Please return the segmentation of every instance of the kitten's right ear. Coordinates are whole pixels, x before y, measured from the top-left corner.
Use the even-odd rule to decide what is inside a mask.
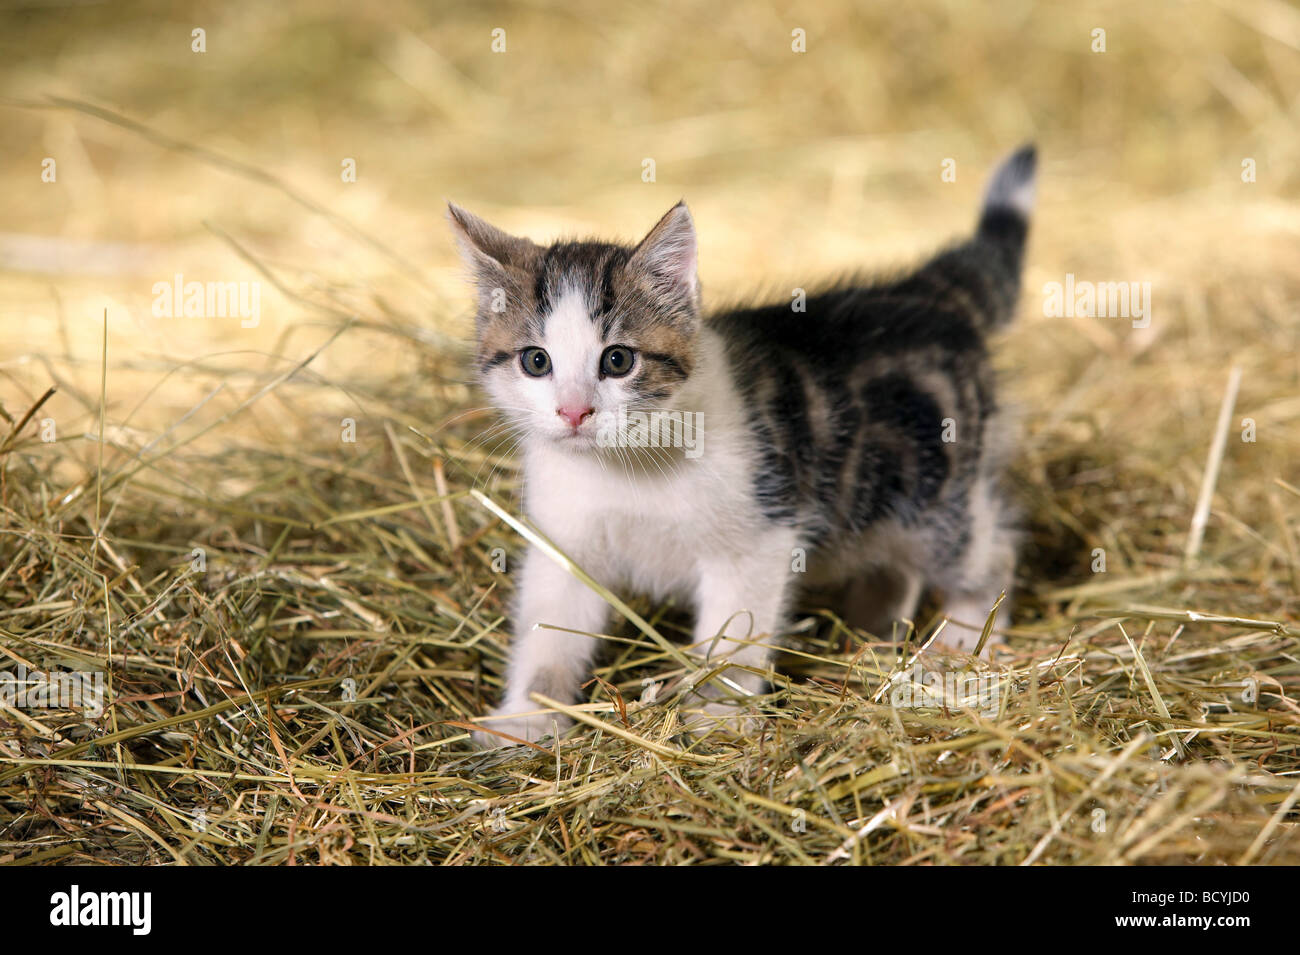
[[[449,202],[448,217],[463,258],[475,276],[481,281],[492,279],[514,269],[527,270],[532,266],[541,250],[539,246],[527,239],[510,235],[480,218]]]
[[[683,295],[698,306],[699,288],[697,273],[697,242],[693,219],[684,201],[680,201],[665,214],[651,231],[635,248],[628,262],[629,268],[647,277],[658,291]]]

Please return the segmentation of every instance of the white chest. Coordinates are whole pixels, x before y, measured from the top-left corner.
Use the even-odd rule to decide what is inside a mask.
[[[692,592],[698,579],[696,567],[701,559],[747,550],[762,520],[752,499],[750,467],[742,448],[720,443],[696,459],[663,456],[663,466],[629,468],[593,455],[566,455],[539,449],[526,458],[526,509],[531,520],[572,558],[608,587],[626,587],[658,597]]]

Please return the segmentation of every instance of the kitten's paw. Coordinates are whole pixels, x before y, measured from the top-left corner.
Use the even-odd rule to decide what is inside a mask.
[[[476,743],[485,748],[495,748],[521,745],[516,740],[534,742],[561,732],[571,724],[570,720],[557,714],[545,713],[511,716],[519,708],[502,705],[490,714],[493,718],[482,723],[483,729],[472,732],[472,737]],[[495,717],[509,717],[501,720]]]
[[[974,654],[982,636],[982,620],[979,627],[959,624],[954,619],[950,618],[936,641],[937,646],[948,650],[965,654]],[[993,631],[983,649],[981,656],[986,659],[991,657],[994,648],[1007,645],[1000,627]],[[1007,621],[1003,626],[1009,626],[1011,622]]]
[[[946,629],[935,642],[936,647],[951,652],[969,655],[973,654],[981,636],[979,631],[954,632],[950,629]],[[1006,645],[1000,636],[992,633],[982,652],[981,657],[986,658],[990,656],[994,647]]]
[[[973,654],[982,636],[982,632],[995,601],[966,596],[957,596],[948,598],[943,609],[946,623],[936,642],[950,650]],[[1003,632],[1011,626],[1010,605],[1004,604],[995,619],[994,628],[981,656],[990,658],[992,648],[1004,644]]]

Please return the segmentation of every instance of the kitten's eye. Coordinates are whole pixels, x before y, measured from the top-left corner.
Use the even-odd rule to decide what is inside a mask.
[[[630,372],[634,364],[634,352],[626,346],[616,345],[608,348],[603,352],[600,363],[600,371],[602,375],[612,377],[622,377]]]
[[[520,352],[521,365],[526,373],[535,377],[541,377],[547,375],[551,370],[551,361],[546,351],[538,347],[527,347]]]

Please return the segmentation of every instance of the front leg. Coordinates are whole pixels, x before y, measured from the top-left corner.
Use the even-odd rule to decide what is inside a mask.
[[[491,715],[513,717],[505,720],[488,720],[484,725],[532,742],[552,733],[555,722],[563,729],[570,721],[549,713],[513,716],[540,708],[528,698],[535,691],[561,702],[572,702],[588,677],[598,641],[585,633],[602,633],[608,620],[608,607],[602,598],[536,548],[530,548],[524,559],[516,607],[514,633],[503,701]],[[474,739],[487,746],[511,745],[508,741],[488,732],[475,732]],[[536,624],[547,624],[583,632],[583,634],[536,628]]]
[[[700,562],[696,599],[697,617],[694,634],[695,646],[692,653],[703,658],[707,653],[709,669],[724,661],[761,671],[768,668],[772,654],[772,645],[782,627],[792,587],[793,550],[797,542],[792,532],[770,533],[745,553],[711,555]],[[715,701],[705,708],[712,715],[734,713],[746,695],[760,694],[766,682],[760,674],[734,667],[725,670],[700,694]],[[726,702],[718,697],[740,697],[737,702]]]

